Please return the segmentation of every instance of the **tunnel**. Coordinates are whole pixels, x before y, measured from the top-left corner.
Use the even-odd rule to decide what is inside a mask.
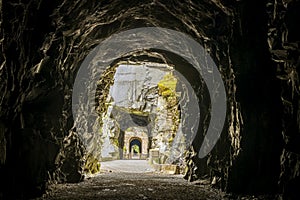
[[[135,138],[131,140],[130,145],[130,149],[134,150],[133,151],[133,153],[137,154],[138,153],[142,153],[141,148],[141,142],[139,138]],[[138,146],[138,148],[133,148],[133,146]]]
[[[120,147],[118,154],[123,155],[125,131],[130,127],[138,126],[144,129],[150,139],[147,147],[139,146],[148,149],[155,145],[152,135],[157,117],[155,113],[146,111],[146,107],[124,108],[106,106],[116,100],[109,98],[109,89],[114,83],[114,75],[121,64],[141,65],[143,63],[172,66],[172,72],[178,81],[186,80],[185,84],[178,84],[181,91],[194,91],[195,102],[184,99],[181,104],[173,104],[175,130],[181,127],[182,132],[192,134],[183,147],[184,154],[179,157],[187,162],[184,178],[191,182],[207,177],[213,182],[212,186],[228,194],[243,195],[273,195],[282,199],[298,199],[300,195],[298,188],[300,184],[300,140],[299,73],[300,61],[299,56],[300,34],[298,30],[300,5],[298,0],[205,0],[201,1],[187,0],[104,1],[10,0],[4,1],[0,0],[0,89],[1,93],[0,106],[0,199],[27,199],[40,197],[48,191],[51,185],[69,183],[78,183],[84,181],[86,173],[97,173],[101,167],[101,155],[103,143],[110,141]],[[183,38],[189,41],[194,41],[196,45],[173,46],[162,40],[157,42],[154,37],[141,43],[135,42],[151,33],[156,34],[157,38],[167,38],[175,35],[174,44],[185,44]],[[118,134],[106,139],[99,134],[100,128],[113,123],[118,124],[110,127],[118,130]],[[204,151],[202,145],[211,140],[207,136],[210,129],[219,131],[217,140],[210,150]],[[126,47],[120,43],[128,41],[128,49],[135,49],[117,56],[114,53]],[[224,87],[224,109],[222,110],[216,100],[222,93]],[[203,46],[203,56],[191,55],[193,47],[200,51]],[[216,119],[214,127],[210,126],[216,115],[224,112],[224,118]],[[128,37],[123,40],[106,43],[116,36]],[[196,60],[202,58],[204,67],[198,69]],[[89,75],[77,80],[78,74],[85,72]],[[160,93],[159,88],[153,89],[148,88],[145,94],[155,91]],[[74,99],[74,92],[79,84],[81,88]],[[115,116],[115,121],[107,121],[110,115]],[[218,74],[222,84],[215,79],[214,74]],[[212,90],[206,77],[211,77]],[[150,42],[156,42],[157,46],[149,47]],[[148,30],[136,34],[134,30]],[[74,107],[81,115],[74,115]],[[210,68],[209,62],[214,63],[215,68]],[[191,64],[190,59],[196,62]]]

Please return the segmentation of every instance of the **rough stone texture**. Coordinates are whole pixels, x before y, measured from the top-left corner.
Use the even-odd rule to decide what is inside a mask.
[[[284,198],[294,199],[299,198],[300,172],[300,128],[299,124],[300,120],[299,93],[299,86],[300,49],[300,33],[297,27],[300,22],[300,1],[287,1],[281,0],[279,1],[269,1],[268,6],[268,12],[269,16],[268,25],[268,43],[274,65],[276,68],[276,77],[280,80],[281,92],[281,98],[283,106],[282,134],[284,142],[283,144],[284,148],[281,155],[280,189],[284,194]]]
[[[71,102],[72,87],[77,70],[85,57],[94,47],[111,34],[132,28],[147,26],[158,26],[181,31],[188,34],[204,46],[210,53],[217,65],[224,81],[227,92],[227,118],[221,138],[211,154],[200,161],[193,153],[187,160],[190,167],[188,176],[198,178],[204,175],[210,175],[214,183],[229,192],[242,193],[266,193],[283,192],[285,198],[292,198],[299,195],[296,187],[299,183],[299,34],[298,30],[299,18],[299,0],[239,0],[167,1],[153,0],[124,2],[117,0],[108,3],[104,1],[65,1],[35,0],[23,1],[9,0],[0,2],[0,45],[1,49],[0,60],[0,168],[1,182],[0,195],[23,197],[37,195],[45,191],[47,180],[62,180],[70,171],[58,166],[74,165],[73,174],[81,173],[83,160],[76,134],[70,136],[70,131],[73,126]],[[209,121],[209,99],[202,79],[186,64],[176,69],[187,77],[197,92],[200,102],[201,116],[200,120],[201,126],[193,146],[194,150],[198,152]],[[160,51],[166,60],[178,63],[183,62],[175,56]],[[57,166],[55,160],[75,154],[74,159],[63,159],[64,164]],[[64,142],[69,137],[73,138],[67,149]],[[55,173],[60,170],[64,175]],[[82,178],[78,174],[77,181]],[[7,192],[12,188],[12,193]]]
[[[84,178],[83,173],[84,168],[83,170],[84,161],[83,159],[85,155],[84,149],[81,141],[75,131],[70,130],[69,135],[64,138],[61,150],[60,151],[56,158],[55,165],[56,163],[56,170],[54,174],[53,181],[61,183],[65,182],[69,182],[73,183],[81,181]]]
[[[236,139],[240,138],[238,142],[231,143],[234,154],[230,156],[229,168],[218,170],[219,173],[227,175],[227,190],[240,193],[270,193],[278,191],[277,184],[280,170],[278,158],[281,152],[281,127],[280,120],[281,116],[280,87],[275,75],[276,70],[270,61],[270,57],[267,42],[267,15],[264,1],[240,1],[234,11],[234,21],[236,22],[232,28],[232,40],[229,46],[231,66],[234,71],[235,82],[234,95],[238,103],[233,114],[235,121],[233,125],[238,134],[234,134]],[[218,161],[213,167],[218,169]]]
[[[110,90],[110,94],[114,102],[114,105],[120,107],[129,108],[137,110],[141,110],[144,112],[152,112],[157,103],[154,101],[152,102],[148,100],[152,97],[148,95],[156,95],[151,93],[151,89],[153,90],[157,85],[157,83],[161,80],[168,69],[163,69],[167,67],[165,66],[157,69],[150,66],[140,65],[141,66],[127,65],[120,65],[117,69],[114,79],[114,83]],[[155,101],[155,96],[153,97]]]

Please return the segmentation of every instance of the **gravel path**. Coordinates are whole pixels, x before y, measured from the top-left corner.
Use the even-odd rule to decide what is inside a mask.
[[[273,196],[262,196],[258,197],[252,196],[237,196],[227,195],[219,190],[211,188],[208,180],[201,180],[190,183],[183,179],[183,175],[171,175],[155,172],[151,167],[146,160],[116,160],[116,161],[101,162],[101,173],[86,178],[83,182],[71,184],[63,184],[51,185],[47,193],[42,197],[34,200],[89,200],[93,199],[106,200],[124,200],[131,199],[138,200],[142,199],[153,200],[214,200],[223,199],[227,200],[231,199],[244,200],[271,200],[278,199]]]
[[[108,171],[117,172],[136,173],[141,173],[154,172],[154,170],[148,163],[148,161],[144,160],[115,160],[113,161],[101,162],[101,171],[106,172],[104,171],[110,172]]]
[[[190,183],[183,179],[181,175],[170,175],[154,173],[129,173],[107,172],[103,172],[93,177],[87,178],[83,182],[74,184],[59,184],[51,186],[47,195],[38,199],[47,199],[51,200],[58,199],[63,200],[96,199],[101,199],[106,200],[110,199],[115,200],[140,199],[148,199],[165,200],[167,199],[174,200],[178,199],[191,200],[201,199],[206,200],[211,200],[224,199],[224,194],[217,190],[210,188],[209,185],[205,185]]]

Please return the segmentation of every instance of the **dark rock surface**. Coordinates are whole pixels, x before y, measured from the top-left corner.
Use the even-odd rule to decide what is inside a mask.
[[[0,96],[0,198],[11,197],[25,198],[42,194],[47,187],[47,182],[74,182],[82,180],[82,173],[84,161],[84,150],[73,126],[71,98],[73,83],[78,69],[86,56],[94,47],[111,34],[137,27],[156,26],[180,31],[191,36],[208,50],[218,67],[224,82],[227,94],[227,117],[221,137],[213,151],[205,158],[201,160],[192,155],[188,160],[192,167],[187,176],[198,178],[209,174],[215,185],[229,192],[253,194],[262,193],[283,193],[286,199],[294,199],[299,196],[300,145],[299,96],[299,40],[300,34],[298,30],[299,18],[299,0],[239,0],[167,1],[153,0],[124,2],[120,0],[108,1],[70,1],[30,0],[26,1],[0,0]],[[198,152],[210,118],[208,100],[203,88],[198,94],[201,113],[201,128],[193,144],[194,150]],[[195,88],[204,85],[198,77],[190,76],[189,80]],[[191,69],[183,68],[176,70],[188,73]]]
[[[269,12],[268,27],[268,42],[272,60],[272,64],[276,67],[276,76],[280,81],[282,108],[282,122],[283,150],[281,154],[281,159],[280,188],[286,198],[294,199],[299,198],[300,194],[299,188],[300,182],[300,148],[299,143],[300,145],[299,106],[299,89],[300,45],[300,34],[299,29],[296,28],[300,21],[300,1],[278,1],[273,4],[269,3],[267,7]]]

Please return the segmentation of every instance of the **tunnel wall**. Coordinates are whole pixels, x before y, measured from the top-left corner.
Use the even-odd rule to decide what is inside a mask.
[[[133,28],[148,26],[157,26],[177,30],[188,34],[205,47],[216,63],[222,76],[227,91],[227,119],[220,140],[210,155],[201,160],[194,157],[188,158],[192,163],[189,176],[197,178],[207,174],[212,177],[216,177],[218,186],[229,192],[240,193],[266,193],[283,192],[287,198],[294,194],[299,178],[299,93],[299,35],[296,28],[299,4],[295,1],[271,0],[259,1],[243,0],[230,2],[225,0],[201,1],[133,1],[123,3],[116,1],[98,3],[89,1],[50,1],[44,0],[18,1],[1,1],[0,28],[0,89],[1,93],[0,132],[0,166],[1,182],[7,186],[0,188],[0,195],[34,196],[43,193],[48,183],[63,182],[76,182],[82,180],[82,168],[84,161],[84,152],[73,123],[71,108],[72,88],[76,73],[82,61],[91,50],[105,38],[114,33]],[[209,119],[208,111],[202,120],[204,131]],[[194,151],[200,150],[200,142],[194,142]],[[13,194],[6,194],[7,188],[14,188]],[[198,135],[196,140],[201,141],[204,135]]]
[[[300,56],[299,58],[300,33],[297,27],[300,22],[300,5],[299,1],[286,1],[271,1],[267,3],[268,17],[268,43],[271,54],[272,64],[276,69],[276,76],[280,81],[280,86],[281,90],[280,94],[282,103],[282,118],[281,122],[282,126],[283,148],[280,158],[280,176],[279,181],[280,189],[283,194],[284,198],[295,199],[299,198],[300,194],[299,195],[298,185],[300,185],[300,168],[299,164],[300,158],[300,145],[299,106],[299,78]]]

